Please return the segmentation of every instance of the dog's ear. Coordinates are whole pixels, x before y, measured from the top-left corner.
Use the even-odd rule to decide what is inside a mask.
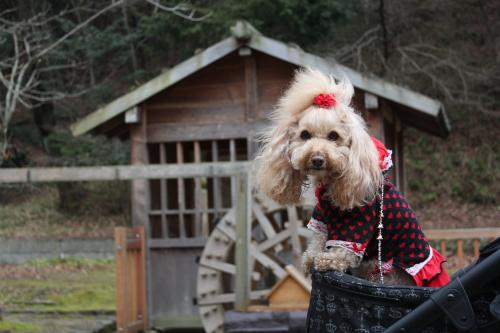
[[[379,186],[382,181],[382,172],[379,166],[378,155],[377,151],[365,127],[363,119],[357,114],[351,112],[348,116],[348,126],[351,127],[350,134],[350,150],[342,176],[335,183],[335,188],[330,189],[335,201],[343,208],[350,208],[361,205],[372,200],[376,196]]]
[[[263,136],[262,142],[263,144],[256,159],[258,168],[256,178],[257,189],[272,199],[281,204],[290,205],[299,203],[304,177],[300,172],[292,167],[290,160],[290,125],[282,125],[275,128]]]

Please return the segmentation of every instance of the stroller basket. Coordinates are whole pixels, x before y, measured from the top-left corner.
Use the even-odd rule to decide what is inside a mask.
[[[307,317],[307,331],[311,333],[315,332],[338,333],[415,332],[429,333],[458,332],[500,332],[500,319],[495,314],[495,306],[498,306],[500,278],[500,250],[491,251],[492,247],[499,247],[499,239],[488,246],[489,256],[483,260],[465,269],[459,277],[455,277],[449,285],[439,289],[413,286],[390,286],[374,283],[343,273],[334,271],[322,272],[313,271],[311,299]]]

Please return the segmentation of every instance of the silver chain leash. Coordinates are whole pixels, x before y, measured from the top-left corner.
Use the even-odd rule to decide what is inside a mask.
[[[383,220],[384,214],[383,209],[384,187],[384,182],[382,182],[380,190],[380,206],[379,223],[377,227],[379,231],[377,239],[378,243],[378,265],[380,277],[380,283],[384,285],[384,280],[382,268],[382,242],[383,238],[382,234],[383,224]]]

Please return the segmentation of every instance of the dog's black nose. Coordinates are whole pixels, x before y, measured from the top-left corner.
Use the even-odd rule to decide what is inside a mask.
[[[313,166],[314,167],[319,169],[320,168],[324,165],[325,161],[325,159],[321,156],[316,155],[318,156],[312,156],[311,162]]]

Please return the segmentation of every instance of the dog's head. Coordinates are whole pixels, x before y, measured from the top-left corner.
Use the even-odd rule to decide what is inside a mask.
[[[299,201],[303,183],[309,176],[313,176],[327,186],[328,193],[335,204],[345,210],[362,204],[375,196],[383,175],[379,167],[378,153],[367,131],[364,120],[349,106],[354,90],[351,84],[347,79],[337,82],[318,71],[308,69],[297,72],[293,83],[283,96],[272,116],[274,127],[264,136],[263,145],[257,158],[260,162],[257,178],[258,188],[273,199],[282,204],[295,204]]]

